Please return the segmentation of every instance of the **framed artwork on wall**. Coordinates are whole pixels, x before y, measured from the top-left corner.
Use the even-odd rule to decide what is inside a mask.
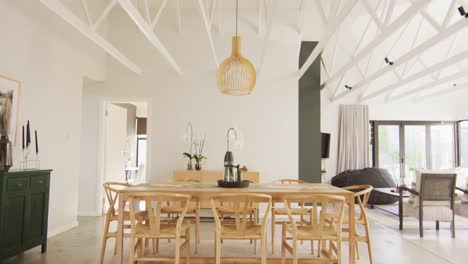
[[[19,101],[20,85],[20,81],[4,76],[0,75],[0,133],[7,134],[11,142],[15,145],[16,143],[17,128],[18,112]]]

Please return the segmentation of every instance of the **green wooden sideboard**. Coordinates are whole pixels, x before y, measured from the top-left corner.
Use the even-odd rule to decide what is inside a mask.
[[[40,245],[42,252],[46,252],[47,246],[48,210],[49,202],[49,191],[51,170],[23,170],[21,171],[0,172],[0,260],[16,255],[24,251]]]

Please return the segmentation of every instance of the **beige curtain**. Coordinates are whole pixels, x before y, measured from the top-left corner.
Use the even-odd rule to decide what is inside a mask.
[[[369,167],[369,146],[370,142],[369,135],[369,124],[368,105],[340,105],[339,130],[338,170],[340,172],[347,170],[360,169]]]

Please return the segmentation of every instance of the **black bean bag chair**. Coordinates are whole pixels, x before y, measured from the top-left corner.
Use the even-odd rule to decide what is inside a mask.
[[[382,188],[386,187],[391,188],[395,188],[396,184],[393,178],[386,169],[374,168],[367,168],[359,170],[351,170],[345,171],[339,174],[332,178],[331,182],[333,186],[340,187],[344,187],[356,185],[371,185],[375,188]],[[373,191],[369,199],[368,203],[373,205],[384,204],[390,204],[394,203],[398,201],[398,197],[393,196],[380,193]]]

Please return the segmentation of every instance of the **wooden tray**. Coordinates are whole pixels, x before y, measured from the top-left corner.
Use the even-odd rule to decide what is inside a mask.
[[[249,187],[250,181],[246,180],[245,180],[241,182],[235,181],[237,182],[226,182],[223,180],[218,180],[218,187],[227,188],[245,188]]]

